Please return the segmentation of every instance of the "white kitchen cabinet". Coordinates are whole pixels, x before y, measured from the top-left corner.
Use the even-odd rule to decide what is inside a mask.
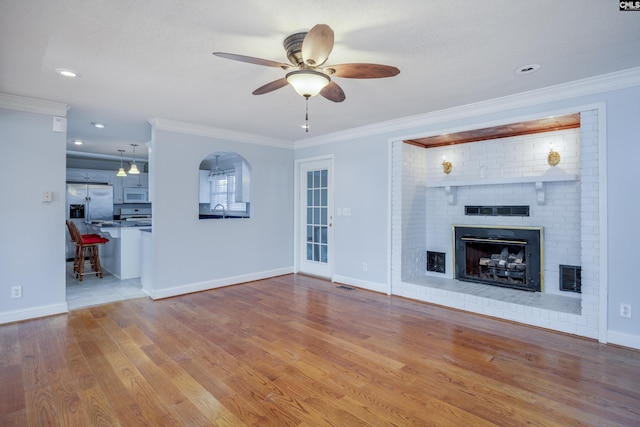
[[[211,204],[211,184],[209,178],[210,171],[206,170],[199,170],[199,203],[204,204]]]
[[[115,175],[114,171],[102,170],[82,169],[68,168],[66,171],[66,182],[83,183],[93,183],[112,184],[113,178]]]
[[[124,203],[124,194],[123,189],[126,187],[133,187],[148,188],[148,173],[142,173],[135,175],[129,174],[124,177],[116,177],[116,171],[87,169],[68,168],[66,171],[66,181],[77,183],[92,183],[111,184],[113,187],[113,204],[120,204]]]
[[[126,280],[139,277],[141,276],[141,234],[140,229],[144,228],[146,229],[150,228],[149,226],[139,227],[126,227],[98,224],[87,224],[88,232],[98,234],[109,239],[110,241],[100,247],[100,256],[102,268],[116,277],[121,280]]]
[[[148,188],[148,173],[141,173],[139,174],[129,174],[125,177],[122,177],[122,181],[123,187],[135,187]]]
[[[123,178],[125,177],[119,177],[115,176],[113,182],[113,203],[116,204],[120,204],[124,203],[123,192]]]
[[[251,178],[250,171],[246,163],[244,161],[235,165],[235,202],[240,203],[249,203],[251,198],[250,188]]]

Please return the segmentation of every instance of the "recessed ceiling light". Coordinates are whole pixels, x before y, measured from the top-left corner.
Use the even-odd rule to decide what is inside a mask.
[[[535,64],[527,64],[529,65],[524,65],[514,70],[515,74],[521,75],[533,73],[539,70],[540,66],[541,65]]]
[[[91,125],[96,128],[102,129],[106,127],[106,124],[101,122],[91,122]]]
[[[84,143],[82,142],[84,141],[75,139],[74,141],[73,139],[73,143],[76,145],[81,145]]]
[[[57,68],[55,71],[60,74],[66,77],[71,77],[71,78],[80,76],[80,74],[72,70],[64,68]]]

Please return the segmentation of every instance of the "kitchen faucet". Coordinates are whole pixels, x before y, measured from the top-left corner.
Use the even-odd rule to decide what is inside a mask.
[[[217,204],[216,204],[212,210],[213,213],[218,207],[221,207],[222,209],[222,217],[224,220],[225,216],[225,206],[219,203]]]

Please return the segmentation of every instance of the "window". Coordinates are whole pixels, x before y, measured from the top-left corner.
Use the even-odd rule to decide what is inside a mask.
[[[236,177],[235,170],[230,171],[226,171],[222,174],[212,176],[210,188],[211,188],[211,197],[210,208],[213,212],[216,206],[222,205],[226,212],[235,211],[240,212],[244,212],[247,210],[245,202],[237,202],[236,185]]]

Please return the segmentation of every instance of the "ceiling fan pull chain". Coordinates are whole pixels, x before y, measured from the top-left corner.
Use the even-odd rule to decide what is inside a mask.
[[[306,120],[305,127],[305,132],[309,133],[307,132],[309,131],[308,116],[308,104],[309,96],[305,96],[305,102],[306,106],[305,115],[305,122]]]

